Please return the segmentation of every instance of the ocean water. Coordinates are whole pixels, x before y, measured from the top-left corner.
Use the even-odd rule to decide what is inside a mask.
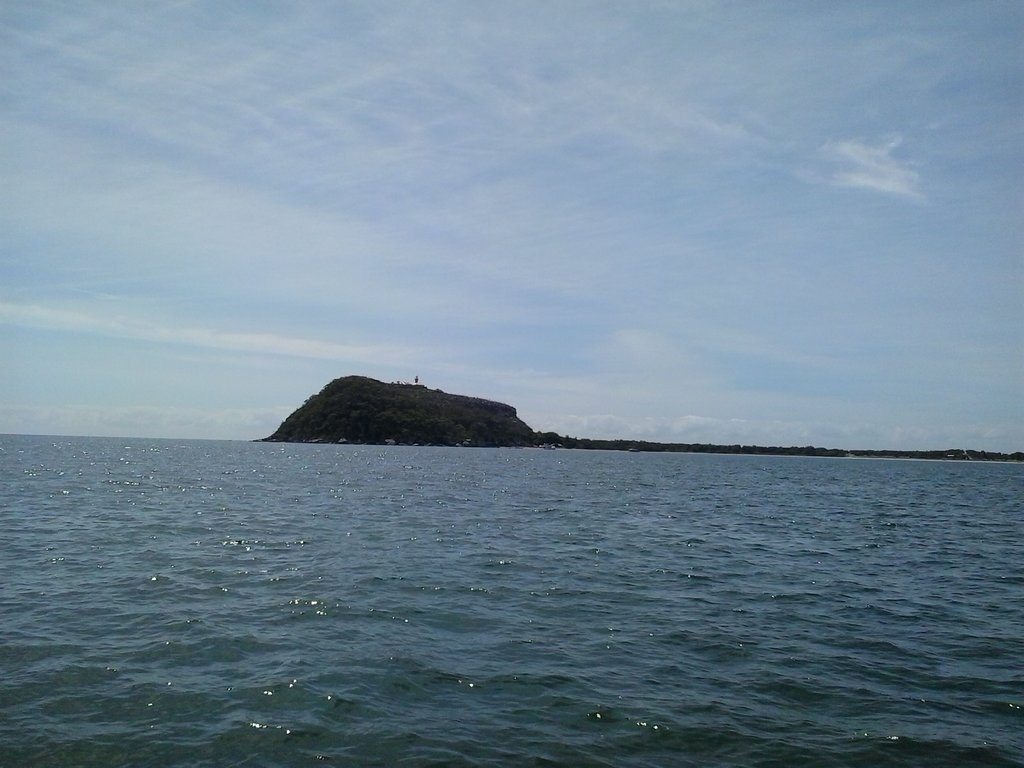
[[[0,766],[1022,766],[1024,758],[1024,466],[1003,464],[526,450],[264,444],[228,442],[0,436]]]

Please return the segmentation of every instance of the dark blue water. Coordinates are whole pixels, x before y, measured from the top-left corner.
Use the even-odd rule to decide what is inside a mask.
[[[300,766],[304,765],[493,766],[1024,766],[1024,468],[1020,465],[596,452],[296,445],[0,436],[0,766]]]

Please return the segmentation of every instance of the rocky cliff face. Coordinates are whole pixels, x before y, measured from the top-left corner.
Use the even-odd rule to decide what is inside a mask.
[[[389,442],[449,445],[464,444],[483,446],[529,446],[535,442],[534,431],[519,419],[513,406],[480,398],[450,394],[416,385],[398,383],[390,384],[359,376],[349,376],[334,380],[290,415],[267,441],[292,442],[348,442],[381,444]]]

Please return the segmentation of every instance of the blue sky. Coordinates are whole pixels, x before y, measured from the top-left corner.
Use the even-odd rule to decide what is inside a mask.
[[[525,2],[300,2],[4,3],[0,19],[0,432],[251,439],[268,435],[288,413],[337,375],[361,374],[508,401],[533,428],[580,436],[844,447],[1024,449],[1024,56],[1024,7],[1014,2]]]

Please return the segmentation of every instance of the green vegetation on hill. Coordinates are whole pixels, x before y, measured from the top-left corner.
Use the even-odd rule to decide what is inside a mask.
[[[359,375],[335,379],[289,416],[267,441],[298,442],[346,442],[382,444],[391,441],[408,444],[496,446],[522,446],[534,444],[534,431],[518,418],[515,409],[508,405],[479,398],[448,394],[416,384],[385,383]]]

